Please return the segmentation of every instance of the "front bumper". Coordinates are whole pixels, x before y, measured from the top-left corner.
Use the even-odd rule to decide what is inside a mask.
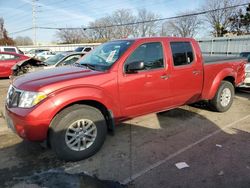
[[[51,121],[53,117],[51,116],[52,112],[50,109],[53,109],[54,105],[50,100],[46,100],[48,101],[43,102],[32,108],[8,108],[6,104],[5,107],[5,117],[8,127],[22,138],[25,139],[32,141],[42,141],[46,140],[49,126]]]

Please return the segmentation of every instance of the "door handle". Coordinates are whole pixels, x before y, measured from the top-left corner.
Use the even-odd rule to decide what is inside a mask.
[[[169,75],[163,75],[159,78],[166,80],[169,79]]]
[[[196,70],[195,71],[194,69],[193,74],[196,75],[200,74],[200,71]]]

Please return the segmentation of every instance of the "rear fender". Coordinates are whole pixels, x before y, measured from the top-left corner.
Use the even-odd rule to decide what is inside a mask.
[[[208,84],[205,88],[208,88],[204,90],[206,91],[204,92],[203,93],[203,97],[201,98],[209,100],[213,98],[215,95],[220,85],[222,80],[226,79],[227,77],[231,77],[235,80],[237,74],[236,73],[232,68],[226,68],[222,70],[215,76],[214,81],[213,79],[211,83],[205,83]],[[235,85],[235,83],[232,84]]]

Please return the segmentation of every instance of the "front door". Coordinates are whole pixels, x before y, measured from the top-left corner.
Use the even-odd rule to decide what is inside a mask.
[[[169,88],[168,71],[165,65],[165,60],[163,52],[163,47],[160,41],[138,44],[136,49],[132,52],[123,65],[123,71],[119,75],[119,88],[121,108],[122,113],[125,119],[127,118],[159,110],[167,106],[169,102],[167,97],[169,93]],[[133,62],[144,62],[145,66],[143,70],[137,72],[131,73],[126,72],[126,66]]]

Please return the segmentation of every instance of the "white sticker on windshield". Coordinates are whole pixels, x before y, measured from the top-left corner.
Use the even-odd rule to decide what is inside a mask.
[[[113,52],[112,50],[106,60],[107,62],[112,63],[113,62],[113,58],[116,52],[116,50],[113,50]]]

